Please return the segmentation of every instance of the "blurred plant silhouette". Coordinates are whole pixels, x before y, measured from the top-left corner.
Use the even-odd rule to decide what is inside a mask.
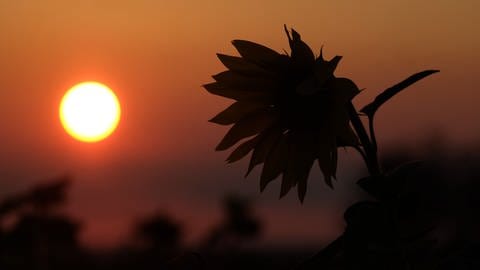
[[[135,234],[144,245],[144,247],[148,250],[156,251],[162,253],[169,253],[180,248],[180,244],[182,233],[180,225],[173,221],[171,218],[164,214],[157,214],[140,221],[135,228]]]
[[[290,55],[278,53],[262,45],[243,40],[234,40],[233,44],[241,57],[218,54],[220,61],[229,69],[212,77],[217,81],[204,86],[210,93],[236,100],[233,104],[209,121],[223,125],[233,125],[215,150],[225,150],[241,142],[228,158],[227,162],[234,162],[253,152],[247,174],[257,165],[264,163],[259,186],[261,191],[272,181],[282,174],[280,197],[284,196],[293,187],[297,187],[299,200],[303,202],[307,188],[307,182],[313,162],[317,160],[325,181],[331,187],[336,174],[338,147],[352,147],[360,153],[370,174],[358,181],[359,186],[371,196],[372,200],[359,202],[348,208],[344,215],[347,226],[343,235],[314,257],[300,265],[298,269],[390,269],[427,269],[432,266],[427,258],[433,242],[425,237],[432,228],[432,222],[417,215],[421,195],[412,191],[412,179],[421,163],[397,164],[388,170],[383,170],[379,163],[374,118],[379,108],[404,89],[439,70],[427,70],[415,74],[379,94],[374,100],[358,111],[351,101],[360,91],[351,79],[335,77],[334,70],[342,57],[336,56],[328,61],[324,60],[322,50],[318,58],[295,30],[290,31],[285,27],[290,47]]]
[[[81,254],[77,237],[80,229],[80,224],[62,213],[60,209],[66,198],[66,191],[71,181],[68,177],[64,176],[53,179],[46,183],[37,185],[28,191],[5,199],[0,203],[0,269],[62,269],[75,265],[79,268],[83,266],[79,259]]]
[[[224,214],[223,221],[212,230],[207,238],[206,245],[209,249],[221,246],[220,247],[225,250],[226,247],[232,246],[232,244],[237,245],[249,240],[251,240],[259,236],[261,232],[261,222],[252,212],[251,202],[247,199],[241,196],[235,195],[230,195],[225,198],[224,203]]]

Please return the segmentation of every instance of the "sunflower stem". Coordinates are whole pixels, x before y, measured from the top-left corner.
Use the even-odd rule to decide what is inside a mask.
[[[377,156],[377,142],[375,134],[374,123],[374,117],[373,115],[368,117],[369,123],[369,129],[371,141],[372,152],[373,150]]]
[[[368,164],[368,159],[365,153],[361,147],[359,146],[353,146],[354,149],[357,150],[357,151],[362,157],[365,163]]]
[[[370,139],[357,111],[351,101],[347,105],[351,123],[353,127],[359,138],[361,144],[363,148],[365,154],[364,158],[369,172],[372,176],[376,175],[380,175],[380,167],[378,163],[377,152]],[[370,128],[373,129],[373,123],[371,122]]]

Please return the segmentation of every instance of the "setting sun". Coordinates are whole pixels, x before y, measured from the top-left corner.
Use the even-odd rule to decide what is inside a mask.
[[[59,112],[61,122],[66,132],[76,139],[85,142],[97,142],[106,138],[115,130],[119,122],[121,113],[119,101],[113,91],[103,84],[96,82],[84,82],[74,86],[66,92],[60,104]]]

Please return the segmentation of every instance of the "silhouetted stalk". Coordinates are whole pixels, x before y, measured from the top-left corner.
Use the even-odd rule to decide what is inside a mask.
[[[359,146],[351,146],[356,150],[357,150],[362,157],[364,161],[367,165],[368,162],[368,159],[365,153],[361,147]]]
[[[366,156],[366,164],[370,175],[380,175],[380,168],[378,162],[377,154],[368,135],[364,126],[360,119],[359,115],[352,102],[349,102],[347,106],[348,106],[348,110],[351,122],[354,129],[358,136],[364,151],[364,160]]]
[[[368,117],[369,123],[369,129],[371,141],[371,145],[376,155],[377,153],[377,148],[378,150],[377,144],[374,127],[374,117],[373,114],[370,118],[370,116]]]

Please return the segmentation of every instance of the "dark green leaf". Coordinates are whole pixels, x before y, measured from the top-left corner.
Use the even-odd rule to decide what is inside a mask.
[[[226,109],[220,113],[209,121],[215,123],[222,125],[229,125],[239,121],[250,114],[255,112],[261,109],[268,107],[268,103],[264,102],[248,101],[239,101],[234,103]]]
[[[220,143],[216,148],[217,151],[225,150],[232,146],[244,138],[252,136],[264,130],[273,124],[277,120],[278,116],[272,110],[268,109],[251,115],[241,120],[234,125],[227,133]]]
[[[364,113],[371,118],[379,108],[382,105],[389,100],[394,96],[409,86],[422,79],[432,74],[439,72],[439,70],[427,70],[415,74],[409,77],[403,81],[387,89],[376,97],[373,102],[367,105],[362,109],[360,111]]]

